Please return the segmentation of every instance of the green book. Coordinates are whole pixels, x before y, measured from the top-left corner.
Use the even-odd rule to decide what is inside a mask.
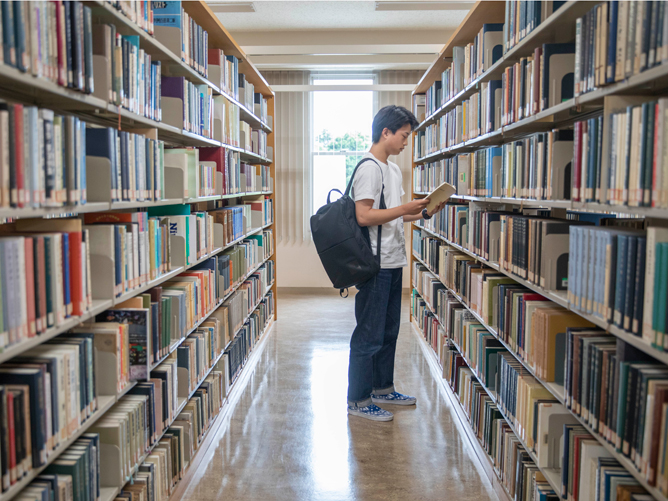
[[[664,309],[668,298],[668,280],[665,279],[665,276],[668,271],[668,243],[663,242],[657,244],[657,250],[656,257],[657,267],[655,277],[655,293],[654,316],[655,344],[660,347],[663,347],[663,338],[666,331],[666,318]]]

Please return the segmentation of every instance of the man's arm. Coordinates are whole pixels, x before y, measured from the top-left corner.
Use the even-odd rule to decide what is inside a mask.
[[[411,222],[416,221],[422,219],[422,213],[415,215],[404,215],[403,217],[403,221],[406,222]],[[445,206],[447,202],[442,202],[441,204],[437,206],[434,210],[430,212],[428,211],[429,216],[433,216],[436,213],[442,210]]]
[[[389,209],[372,209],[374,201],[371,199],[365,199],[355,202],[357,223],[361,226],[376,226],[384,224],[403,216],[405,222],[407,216],[417,216],[415,220],[420,219],[421,210],[425,208],[430,200],[426,199],[417,199],[397,207]]]

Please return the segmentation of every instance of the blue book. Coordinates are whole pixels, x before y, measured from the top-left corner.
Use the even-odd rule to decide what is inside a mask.
[[[636,265],[635,277],[636,279],[635,286],[633,311],[631,325],[631,332],[636,335],[642,335],[641,328],[643,318],[644,298],[645,276],[646,237],[640,235],[637,242]]]
[[[55,299],[52,294],[53,288],[53,284],[52,282],[55,278],[56,270],[52,270],[52,256],[54,252],[54,240],[52,235],[45,234],[44,238],[45,258],[44,256],[45,265],[46,297],[47,327],[51,327],[55,325],[54,303]]]
[[[4,1],[0,3],[0,7],[2,11],[2,26],[3,60],[5,65],[17,67],[14,31],[14,10],[11,2]]]
[[[40,422],[39,426],[30,426],[30,423],[26,423],[30,433],[31,438],[32,466],[38,468],[46,463],[46,439],[45,435],[46,425],[46,414],[44,394],[45,384],[44,378],[41,369],[35,368],[0,368],[0,384],[5,385],[28,385],[28,390],[25,397],[29,399],[30,415],[30,422]]]
[[[615,296],[614,324],[621,328],[623,327],[623,314],[625,297],[626,283],[626,267],[628,258],[629,236],[627,235],[618,235],[617,269]]]
[[[26,41],[25,24],[27,21],[26,2],[17,1],[11,2],[14,7],[14,31],[16,55],[16,61],[18,69],[24,72],[28,71],[30,63],[30,58],[26,48]]]
[[[606,83],[614,83],[615,79],[616,63],[616,53],[617,31],[619,0],[613,0],[608,3],[609,14],[608,37],[606,76]]]
[[[71,293],[70,274],[70,261],[69,257],[70,253],[69,244],[69,237],[68,233],[61,233],[62,243],[63,271],[63,282],[64,304],[65,308],[64,311],[64,315],[66,318],[70,316],[72,311]]]
[[[633,314],[633,308],[635,301],[634,295],[636,282],[636,262],[638,237],[635,235],[629,235],[628,242],[626,269],[626,284],[623,312],[623,323],[622,328],[627,331],[630,330],[630,324]]]
[[[181,29],[181,15],[182,9],[180,0],[174,1],[151,1],[151,6],[153,14],[153,20],[154,26],[160,26],[175,27]]]
[[[651,204],[651,196],[653,180],[654,147],[655,127],[655,116],[657,101],[642,104],[644,113],[646,108],[646,116],[643,112],[643,124],[646,118],[646,124],[641,132],[641,136],[644,142],[645,146],[643,153],[643,162],[640,174],[641,178],[641,186],[643,190],[640,205],[649,207]]]
[[[115,194],[117,190],[117,179],[115,166],[116,148],[116,143],[114,131],[110,128],[92,128],[86,129],[83,123],[83,131],[85,142],[85,156],[106,158],[110,163],[110,168],[112,200],[116,198]]]

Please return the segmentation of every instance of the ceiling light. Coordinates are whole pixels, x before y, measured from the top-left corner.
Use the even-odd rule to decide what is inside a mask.
[[[254,3],[250,2],[208,2],[208,5],[211,10],[216,13],[236,13],[255,12],[255,8]]]
[[[474,3],[473,1],[465,1],[461,2],[453,1],[452,2],[446,1],[375,1],[375,11],[418,11],[441,10],[469,10],[473,7]]]

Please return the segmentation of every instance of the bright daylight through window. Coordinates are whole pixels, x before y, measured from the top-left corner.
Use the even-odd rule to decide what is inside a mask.
[[[326,203],[327,195],[331,189],[337,188],[343,192],[357,163],[371,146],[371,128],[373,117],[373,91],[369,90],[353,91],[313,91],[313,140],[312,144],[313,190],[313,213]],[[313,80],[313,85],[370,85],[374,83],[373,78],[345,79],[322,78]]]

